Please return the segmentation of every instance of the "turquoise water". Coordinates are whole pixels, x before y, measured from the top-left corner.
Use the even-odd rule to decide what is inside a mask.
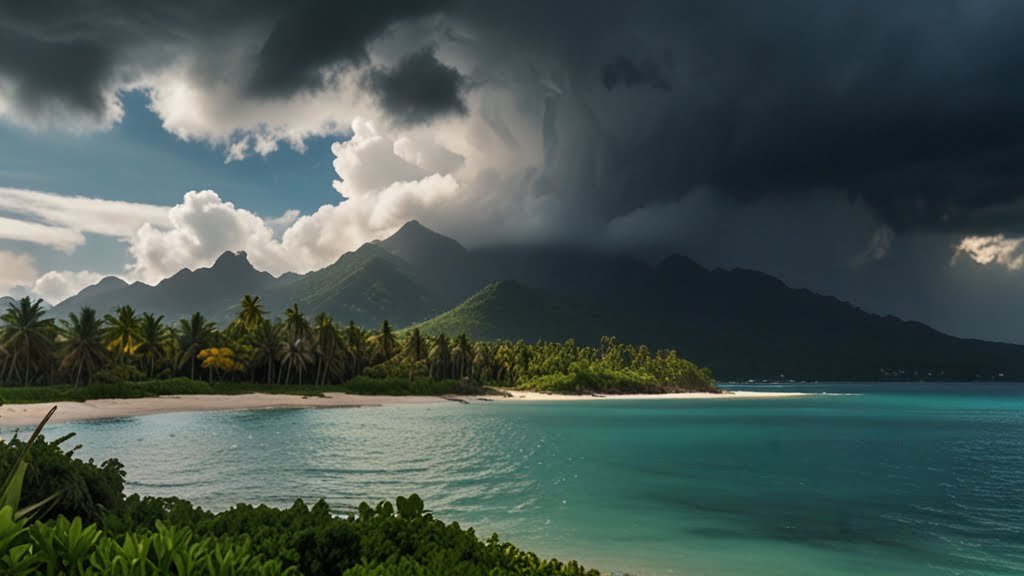
[[[844,393],[773,399],[673,400],[602,400],[571,402],[455,404],[351,409],[184,413],[50,426],[49,437],[75,430],[83,456],[120,458],[127,468],[129,490],[152,495],[179,495],[216,510],[240,501],[285,506],[297,497],[311,501],[323,496],[339,509],[417,491],[438,517],[474,526],[484,537],[492,532],[543,555],[578,559],[603,570],[646,574],[783,575],[924,574],[1024,574],[1024,386],[999,384],[887,384],[765,387]]]

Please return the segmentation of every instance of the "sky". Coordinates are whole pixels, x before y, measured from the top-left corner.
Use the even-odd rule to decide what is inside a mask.
[[[453,0],[136,2],[0,0],[0,294],[30,295],[56,302],[109,274],[153,284],[183,268],[208,267],[221,252],[245,250],[255,267],[275,274],[312,271],[414,219],[467,245],[564,245],[657,259],[675,251],[709,267],[761,269],[795,286],[835,296],[873,312],[920,321],[959,336],[1024,342],[1024,61],[1024,3],[1014,0],[921,0],[625,1]]]

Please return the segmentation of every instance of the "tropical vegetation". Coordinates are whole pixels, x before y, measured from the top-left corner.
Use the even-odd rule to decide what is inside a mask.
[[[710,372],[678,357],[676,352],[623,344],[608,336],[597,346],[580,346],[573,342],[473,341],[464,334],[425,334],[415,327],[399,333],[385,320],[377,330],[367,330],[350,321],[343,326],[323,312],[310,320],[296,304],[286,309],[280,318],[272,318],[258,296],[244,296],[234,320],[222,328],[198,312],[176,322],[123,305],[103,317],[88,306],[58,322],[48,316],[40,301],[25,298],[10,304],[0,318],[0,384],[27,389],[43,385],[61,385],[67,398],[97,398],[91,391],[75,392],[77,388],[128,397],[152,395],[146,391],[171,393],[278,388],[322,389],[327,386],[357,389],[362,393],[416,393],[479,392],[486,386],[565,392],[604,392],[611,393],[716,390]],[[60,399],[45,393],[20,394],[4,392],[4,400],[15,401],[26,398]]]

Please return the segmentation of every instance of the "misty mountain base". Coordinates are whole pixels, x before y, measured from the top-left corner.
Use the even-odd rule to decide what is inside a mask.
[[[60,445],[70,439],[70,435],[49,443],[40,438],[29,447],[22,501],[34,501],[47,495],[58,495],[52,506],[33,523],[15,513],[15,505],[0,506],[0,573],[11,576],[25,576],[42,573],[75,576],[187,575],[228,576],[419,574],[594,576],[598,573],[575,564],[542,559],[500,541],[496,535],[481,541],[472,530],[434,519],[418,496],[399,497],[394,505],[383,501],[374,508],[365,503],[347,517],[338,517],[323,500],[308,508],[301,500],[287,510],[241,505],[215,515],[177,498],[124,497],[124,467],[114,458],[99,465],[74,458],[74,448],[66,452]],[[0,472],[7,473],[26,444],[16,439],[0,443]]]
[[[578,346],[575,342],[527,344],[521,341],[473,342],[463,333],[452,339],[444,333],[426,337],[418,327],[397,334],[385,320],[377,331],[366,331],[352,323],[340,329],[329,315],[320,313],[311,325],[297,305],[288,308],[282,321],[269,320],[259,297],[244,296],[237,316],[224,331],[198,313],[174,325],[164,324],[163,317],[144,312],[140,317],[131,306],[120,306],[101,319],[92,308],[84,308],[57,325],[39,303],[26,298],[11,304],[0,319],[0,380],[23,387],[0,397],[13,402],[149,397],[170,394],[237,393],[278,390],[281,385],[293,393],[321,394],[330,385],[336,390],[364,394],[481,394],[489,386],[572,393],[601,392],[610,393],[718,391],[708,370],[678,357],[675,351],[619,344],[614,338],[603,336],[598,347]],[[74,387],[41,388],[29,385],[69,383]],[[205,386],[194,380],[203,374],[209,379]]]

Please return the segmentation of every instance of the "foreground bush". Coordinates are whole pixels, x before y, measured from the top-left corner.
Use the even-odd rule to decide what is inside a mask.
[[[62,447],[75,436],[70,434],[49,442],[42,437],[32,444],[27,453],[27,466],[21,491],[21,500],[25,502],[40,502],[56,494],[52,507],[43,508],[42,519],[55,518],[61,514],[71,517],[80,517],[87,523],[99,522],[106,511],[120,507],[124,501],[124,467],[117,459],[111,459],[99,464],[90,459],[87,463],[75,457],[74,453],[78,446],[66,450]],[[26,443],[15,437],[10,442],[0,442],[0,472],[5,473],[13,468]]]
[[[482,542],[472,529],[463,529],[456,523],[446,524],[425,511],[423,502],[417,495],[407,498],[399,498],[395,504],[383,502],[374,507],[364,503],[355,515],[345,518],[336,517],[323,500],[310,507],[298,500],[290,509],[280,510],[264,506],[241,505],[218,514],[203,511],[182,500],[130,497],[120,513],[107,516],[106,527],[113,533],[129,530],[145,530],[152,526],[168,525],[188,528],[199,536],[225,541],[244,536],[251,552],[261,557],[277,559],[287,568],[293,568],[304,575],[366,575],[375,574],[592,576],[598,572],[584,569],[575,562],[563,563],[553,560],[543,560],[508,543],[501,543],[496,534]]]
[[[210,537],[196,538],[188,528],[169,527],[157,522],[154,532],[129,533],[119,538],[110,537],[95,525],[84,525],[80,517],[70,521],[62,516],[55,520],[34,523],[30,526],[16,517],[12,506],[0,507],[0,574],[7,576],[25,576],[39,574],[76,576],[193,575],[241,575],[264,576],[298,574],[296,568],[284,568],[279,560],[264,561],[252,551],[246,538],[220,539]]]

